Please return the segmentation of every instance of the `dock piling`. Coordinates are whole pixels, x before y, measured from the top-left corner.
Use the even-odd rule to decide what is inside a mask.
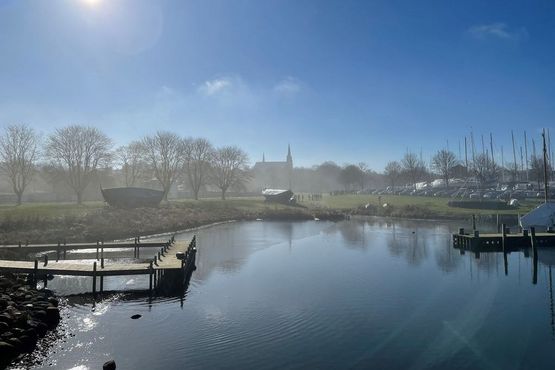
[[[96,295],[96,284],[97,266],[97,261],[93,262],[93,271],[92,278],[93,276],[92,289],[93,297],[97,296]]]

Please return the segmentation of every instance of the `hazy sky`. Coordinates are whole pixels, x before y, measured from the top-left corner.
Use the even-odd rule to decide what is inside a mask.
[[[474,128],[476,139],[493,131],[497,153],[503,143],[506,159],[509,155],[510,129],[514,129],[520,142],[523,130],[536,137],[541,127],[551,127],[555,116],[555,1],[362,1],[167,0],[163,1],[119,0],[0,0],[0,125],[19,122],[27,123],[44,132],[72,123],[96,125],[121,144],[159,129],[175,131],[184,136],[205,136],[216,145],[237,144],[249,153],[252,161],[259,160],[264,151],[268,160],[283,160],[290,142],[295,165],[310,165],[330,159],[340,163],[364,161],[380,171],[387,160],[400,158],[407,148],[426,156],[447,144],[458,155],[458,142]]]

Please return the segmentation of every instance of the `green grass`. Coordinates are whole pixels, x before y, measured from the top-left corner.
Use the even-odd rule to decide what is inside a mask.
[[[452,198],[387,195],[381,195],[381,204],[387,203],[395,207],[414,206],[430,210],[431,212],[440,216],[463,216],[473,214],[516,214],[518,213],[523,214],[528,212],[540,203],[540,201],[527,201],[521,202],[520,208],[509,210],[495,210],[473,209],[457,208],[448,206],[448,202]],[[307,201],[300,203],[312,207],[321,207],[347,210],[357,208],[366,204],[379,205],[379,195],[360,195],[338,195],[336,196],[324,195],[322,201]]]
[[[381,197],[382,204],[387,203],[394,207],[400,208],[408,206],[416,207],[439,217],[449,217],[466,216],[472,214],[524,214],[535,207],[540,201],[523,201],[518,209],[497,211],[493,210],[454,208],[447,205],[449,198],[421,197],[386,195]],[[99,211],[106,206],[103,201],[95,201],[93,202],[84,202],[81,206],[74,203],[27,203],[19,206],[11,205],[0,205],[0,219],[9,218],[13,220],[38,217],[47,219],[51,218],[72,216],[78,217]],[[224,200],[217,198],[205,198],[197,201],[189,199],[177,200],[171,200],[167,206],[185,207],[193,210],[205,212],[217,212],[227,208],[233,208],[238,210],[255,212],[267,210],[273,210],[278,211],[289,207],[284,205],[265,203],[262,197],[237,197]],[[378,195],[340,195],[336,196],[324,195],[322,201],[305,201],[300,204],[310,208],[318,209],[351,210],[367,204],[378,205]]]

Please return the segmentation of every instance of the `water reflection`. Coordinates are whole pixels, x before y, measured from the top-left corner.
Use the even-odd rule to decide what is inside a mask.
[[[181,368],[185,362],[189,368],[436,368],[518,368],[514,364],[532,364],[531,368],[549,368],[555,348],[552,277],[551,270],[555,257],[550,250],[538,250],[535,261],[532,251],[521,250],[508,253],[463,251],[453,248],[451,235],[461,224],[448,222],[389,220],[370,218],[338,222],[245,222],[221,225],[196,232],[199,242],[197,266],[183,300],[176,298],[157,299],[147,304],[143,298],[125,292],[92,306],[86,297],[70,297],[66,319],[76,337],[55,347],[49,358],[62,369],[80,366],[99,369],[105,357],[117,359],[118,367],[136,369]],[[110,284],[143,284],[138,277],[113,279]],[[69,277],[64,288],[90,284]],[[130,321],[129,316],[140,313],[142,319]],[[163,349],[163,358],[151,355]],[[152,338],[146,342],[129,338]],[[188,240],[192,233],[178,236]]]

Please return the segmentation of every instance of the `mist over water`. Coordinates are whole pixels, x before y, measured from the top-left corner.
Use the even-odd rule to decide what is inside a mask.
[[[458,225],[445,222],[417,221],[386,221],[382,219],[354,219],[346,222],[245,222],[221,225],[198,231],[199,248],[197,266],[184,297],[158,298],[149,303],[147,297],[138,293],[116,293],[95,304],[86,296],[68,296],[62,322],[66,334],[48,350],[49,356],[37,369],[51,364],[58,368],[96,369],[109,359],[115,359],[118,367],[135,369],[172,368],[429,368],[434,369],[455,368],[546,368],[551,363],[555,342],[550,296],[549,267],[540,260],[537,285],[532,285],[532,261],[521,253],[509,254],[509,275],[503,275],[503,255],[482,253],[479,260],[469,253],[462,255],[451,246],[451,233]],[[56,278],[48,285],[60,295],[91,291],[89,278]],[[140,277],[113,277],[105,279],[105,288],[112,290],[127,288],[145,289],[149,282]],[[129,319],[135,313],[143,316],[137,320]],[[191,234],[179,236],[188,239]]]

